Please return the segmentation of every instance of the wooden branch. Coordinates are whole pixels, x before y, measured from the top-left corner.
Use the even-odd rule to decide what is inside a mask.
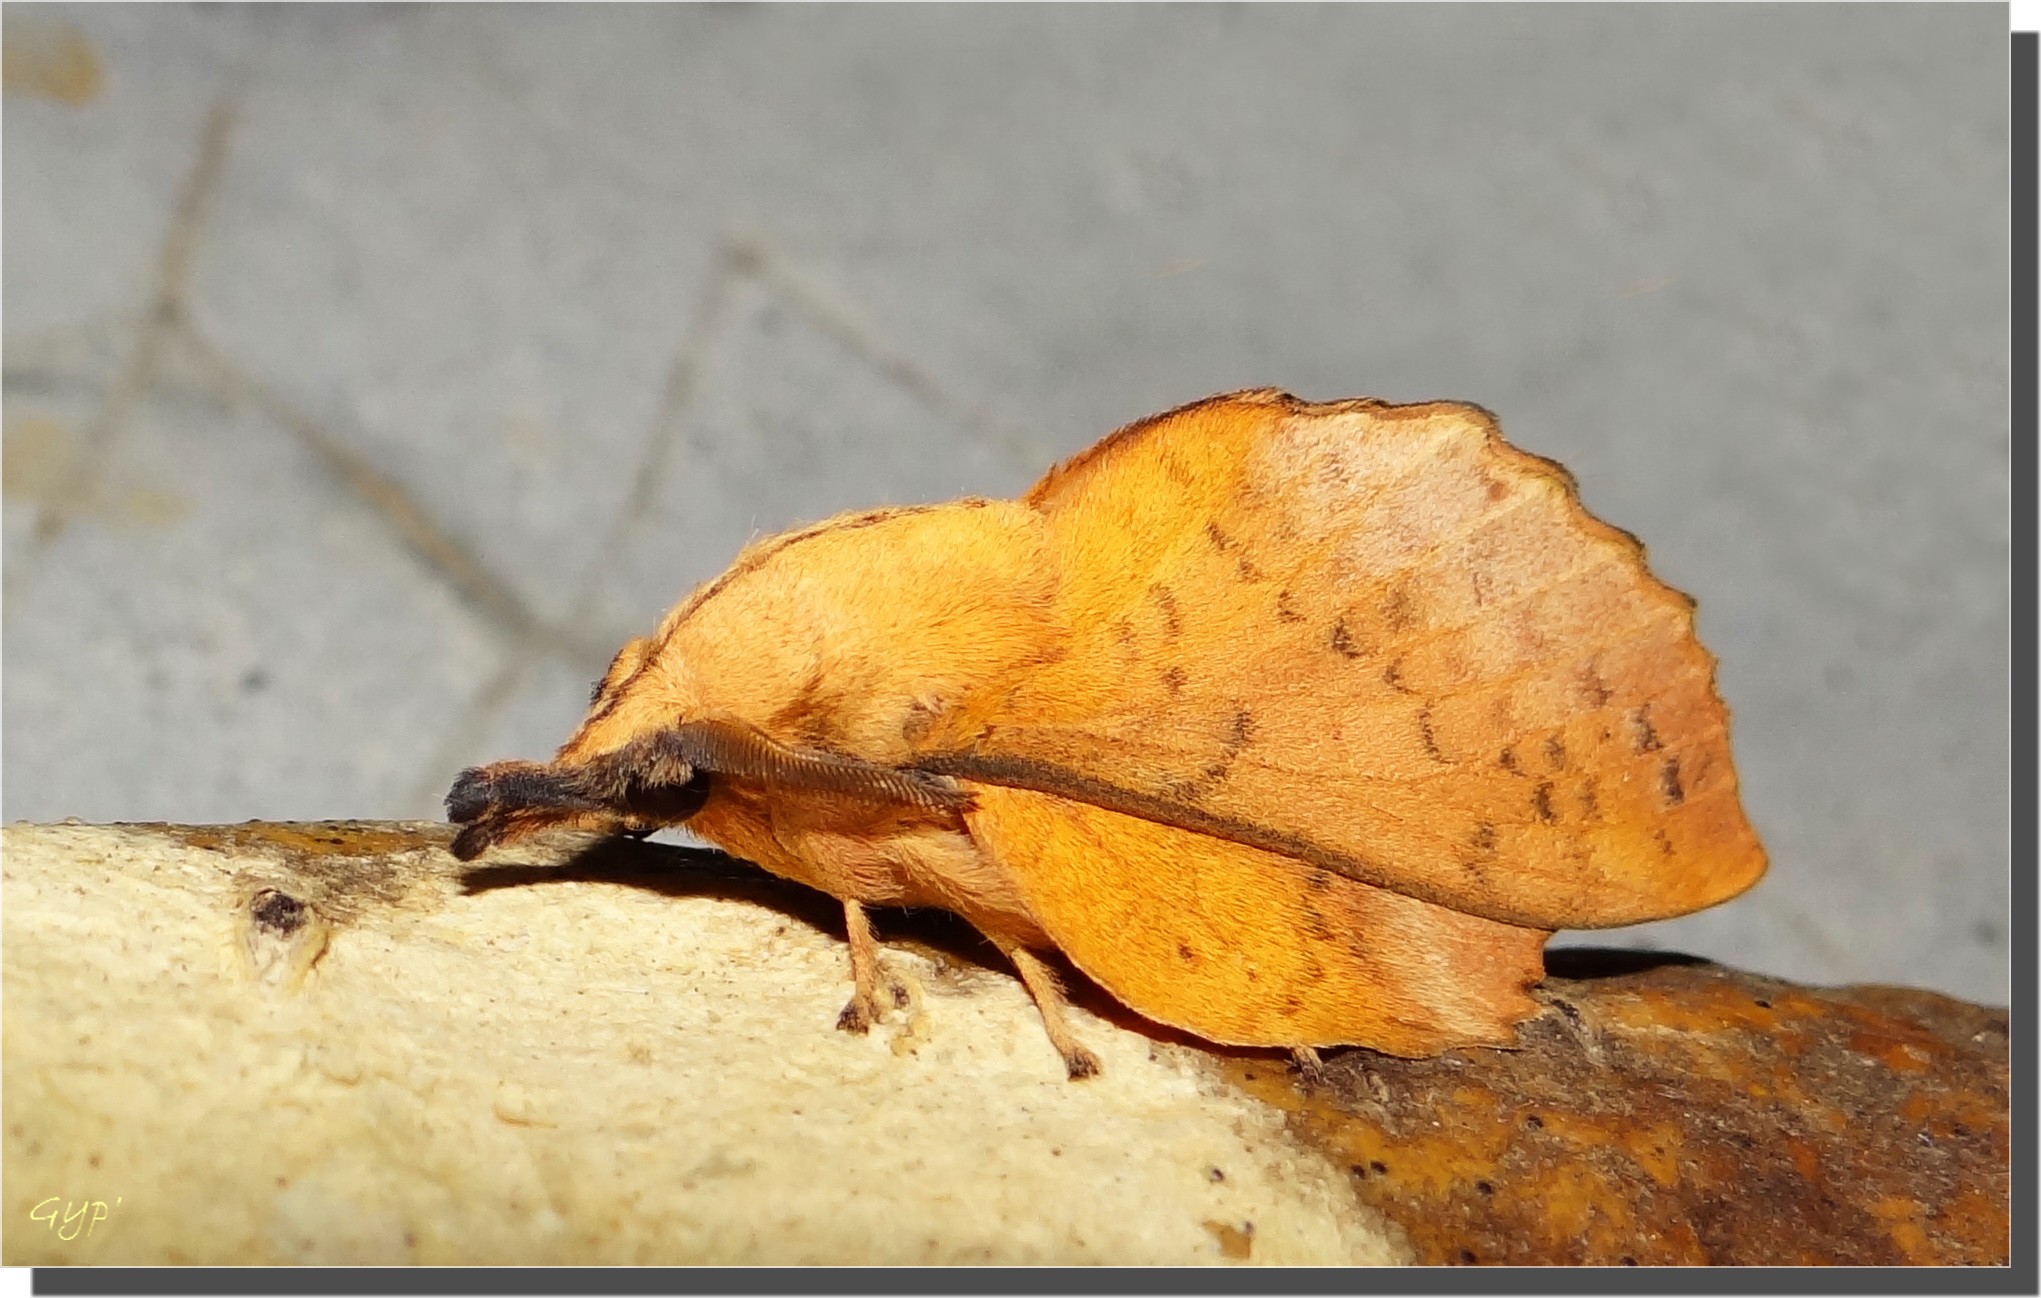
[[[5,1263],[715,1263],[2004,1262],[2008,1254],[2005,1013],[1899,989],[1807,989],[1687,960],[1553,953],[1545,1003],[1515,1051],[1471,1050],[1420,1062],[1334,1051],[1309,1083],[1278,1053],[1215,1050],[1140,1021],[1075,976],[1073,1027],[1105,1063],[1102,1077],[1069,1083],[1024,991],[994,952],[948,916],[879,914],[879,936],[911,1002],[863,1038],[832,1030],[851,989],[840,907],[714,852],[561,838],[475,866],[455,862],[440,824],[352,823],[227,826],[14,826],[3,831]]]
[[[1345,1168],[1287,1132],[1281,1113],[1217,1080],[1200,1052],[1075,1013],[1075,1025],[1106,1063],[1103,1077],[1071,1084],[1020,984],[958,925],[880,915],[887,960],[913,1000],[865,1038],[833,1029],[851,986],[838,906],[713,853],[625,843],[575,857],[573,843],[467,867],[447,855],[444,825],[358,824],[237,826],[15,826],[4,830],[4,1255],[7,1263],[997,1263],[1394,1262],[1410,1256],[1394,1231],[1352,1198]]]

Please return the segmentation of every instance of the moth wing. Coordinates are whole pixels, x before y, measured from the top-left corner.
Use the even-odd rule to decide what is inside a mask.
[[[923,750],[925,766],[992,784],[1035,789],[1294,857],[1436,905],[1537,929],[1608,926],[1685,913],[1740,893],[1762,874],[1766,858],[1741,808],[1712,658],[1694,637],[1691,600],[1651,577],[1636,539],[1589,516],[1562,467],[1506,445],[1486,411],[1452,402],[1398,407],[1366,399],[1318,406],[1262,390],[1211,399],[1126,428],[1050,472],[1025,498],[1045,519],[1048,553],[1061,572],[1056,619],[1069,632],[1064,653],[955,714]]]
[[[1537,1010],[1525,989],[1541,977],[1544,932],[1501,924],[1379,888],[1250,847],[1040,792],[966,783],[976,803],[965,816],[972,835],[1015,879],[1035,920],[1071,961],[1120,1001],[1148,1018],[1227,1044],[1282,1046],[1358,1044],[1404,1056],[1427,1056],[1457,1045],[1510,1043],[1516,1023]]]

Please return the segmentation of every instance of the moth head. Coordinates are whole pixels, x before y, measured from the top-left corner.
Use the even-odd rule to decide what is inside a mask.
[[[709,774],[676,755],[659,735],[586,760],[558,760],[549,764],[507,760],[462,771],[444,800],[449,820],[463,826],[450,849],[458,859],[471,860],[488,850],[551,828],[575,828],[615,834],[643,834],[687,820],[702,806],[709,792]]]

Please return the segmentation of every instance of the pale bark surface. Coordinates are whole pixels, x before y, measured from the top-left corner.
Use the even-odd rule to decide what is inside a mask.
[[[469,868],[444,853],[444,826],[391,823],[236,827],[19,825],[4,830],[5,1263],[1005,1263],[1392,1262],[1410,1258],[1403,1234],[1355,1199],[1346,1165],[1289,1134],[1282,1113],[1225,1082],[1204,1053],[1075,1009],[1073,1024],[1106,1065],[1101,1078],[1069,1083],[1020,984],[941,921],[913,921],[887,954],[913,1000],[865,1038],[832,1030],[851,988],[840,923],[827,902],[703,855],[636,846],[554,869],[571,852],[560,845]]]
[[[939,912],[879,913],[879,936],[910,1001],[861,1038],[833,1030],[851,987],[839,907],[715,852],[554,838],[465,867],[448,856],[443,824],[353,822],[208,826],[13,826],[0,837],[4,1195],[0,1260],[9,1263],[1028,1263],[2005,1264],[2010,1254],[2007,1013],[1900,987],[1812,988],[1676,956],[1555,951],[1515,1050],[1471,1048],[1417,1061],[1339,1050],[1307,1079],[1280,1052],[1212,1049],[1139,1019],[1074,977],[1072,1027],[1105,1064],[1101,1077],[1070,1083],[1019,980],[965,924]]]

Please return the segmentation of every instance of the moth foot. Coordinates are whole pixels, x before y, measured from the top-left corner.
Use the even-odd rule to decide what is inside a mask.
[[[1063,1055],[1069,1080],[1076,1081],[1096,1076],[1102,1071],[1102,1065],[1095,1054],[1083,1046],[1074,1046]]]
[[[836,1024],[838,1030],[858,1035],[867,1035],[873,1024],[883,1017],[878,1007],[872,1005],[862,995],[854,995],[839,1014]]]
[[[1325,1081],[1325,1070],[1323,1061],[1315,1048],[1306,1046],[1291,1048],[1292,1061],[1298,1072],[1301,1080],[1308,1086],[1317,1086]]]
[[[863,1036],[875,1025],[885,1020],[892,1009],[907,1009],[913,1004],[912,993],[905,982],[885,971],[881,965],[879,975],[883,982],[868,994],[862,990],[854,994],[838,1016],[837,1029]]]
[[[1036,1003],[1050,1042],[1062,1058],[1070,1080],[1079,1080],[1097,1075],[1102,1070],[1098,1057],[1078,1042],[1070,1030],[1064,1014],[1065,1000],[1058,980],[1053,972],[1033,953],[1018,945],[999,942],[1001,948],[1013,963]]]

